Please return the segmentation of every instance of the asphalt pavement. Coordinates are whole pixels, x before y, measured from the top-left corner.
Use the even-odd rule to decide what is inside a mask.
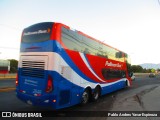
[[[159,113],[160,115],[160,75],[159,75],[154,78],[150,78],[147,76],[138,76],[130,88],[126,88],[106,95],[101,97],[97,102],[92,102],[88,104],[85,106],[78,106],[80,105],[74,106],[66,109],[64,110],[71,111],[94,111],[98,110],[115,112],[117,111],[122,112],[120,111],[129,113],[129,110],[132,114],[135,111],[140,111],[140,113],[142,113],[146,111],[148,111],[153,114]],[[24,103],[16,98],[16,93],[13,91],[15,90],[7,89],[7,91],[0,91],[0,108],[2,112],[2,110],[21,111],[39,111],[50,110],[37,107],[33,107]],[[160,117],[149,117],[151,116],[144,117],[146,116],[140,117],[115,117],[111,116],[113,117],[105,117],[101,118],[97,117],[85,117],[83,120],[86,119],[86,120],[91,119],[117,120],[160,120]],[[2,88],[14,88],[15,86],[15,80],[11,79],[9,80],[0,80],[0,90],[2,90]],[[83,119],[82,118],[74,118],[77,119],[82,120]],[[63,117],[61,118],[55,118],[58,119],[64,119]],[[7,103],[7,105],[5,104],[3,103]],[[70,119],[72,118],[67,118]]]
[[[132,90],[127,91],[122,93],[119,93],[116,97],[113,105],[111,109],[111,111],[119,111],[123,113],[125,112],[128,114],[124,114],[124,116],[120,117],[119,114],[118,115],[119,117],[115,117],[113,114],[112,116],[107,118],[107,120],[145,120],[160,120],[160,76],[158,76],[155,78],[148,78],[148,76],[146,76],[141,79],[136,79],[141,81],[145,80],[144,83],[144,84],[148,82],[149,83],[153,83],[156,79],[157,81],[157,83],[153,84],[142,85],[141,87],[136,87],[136,84],[133,83],[135,88],[134,87],[134,91]],[[125,115],[129,114],[126,117]],[[132,117],[135,116],[137,117]]]
[[[3,88],[15,87],[15,79],[0,79],[0,89]]]

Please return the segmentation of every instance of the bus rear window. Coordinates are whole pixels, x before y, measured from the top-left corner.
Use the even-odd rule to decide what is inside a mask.
[[[45,41],[50,39],[51,32],[53,24],[53,22],[44,22],[46,23],[42,23],[36,24],[24,29],[22,36],[22,42],[28,43],[41,42]]]

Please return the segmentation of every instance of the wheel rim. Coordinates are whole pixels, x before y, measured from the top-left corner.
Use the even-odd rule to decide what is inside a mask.
[[[99,92],[97,91],[95,91],[94,95],[94,99],[97,100],[99,96]]]
[[[88,102],[88,100],[89,96],[87,92],[85,91],[82,96],[83,101],[82,99],[82,101],[84,104]]]

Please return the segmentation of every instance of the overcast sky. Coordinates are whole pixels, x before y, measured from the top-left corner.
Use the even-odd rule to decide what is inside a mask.
[[[50,21],[63,23],[71,27],[81,31],[101,41],[103,41],[107,44],[117,48],[129,54],[131,57],[132,64],[151,63],[160,63],[160,13],[160,5],[158,0],[0,0],[0,59],[8,59],[10,58],[19,59],[19,50],[21,33],[24,28],[36,23],[42,22],[46,22]]]

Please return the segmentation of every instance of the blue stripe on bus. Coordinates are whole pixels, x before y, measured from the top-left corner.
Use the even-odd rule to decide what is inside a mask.
[[[52,80],[56,83],[54,83],[55,85],[53,86],[58,86],[62,89],[66,89],[69,88],[67,89],[73,88],[77,89],[79,92],[81,96],[85,88],[85,85],[84,88],[76,84],[75,84],[72,82],[63,77],[62,75],[55,71],[48,71],[48,73],[50,76],[51,74],[54,80]],[[104,95],[108,93],[112,92],[125,87],[126,85],[126,80],[118,80],[120,81],[116,81],[115,83],[108,85],[106,82],[106,86],[103,86],[102,89],[101,94]],[[81,83],[80,78],[78,83],[81,84],[80,81]],[[94,89],[93,87],[92,89]]]
[[[70,101],[69,103],[61,106],[60,104],[62,101],[60,100],[64,100],[64,101],[68,98],[64,96],[61,96],[66,98],[62,99],[62,98],[57,101],[60,102],[58,107],[55,109],[58,109],[63,108],[75,105],[80,103],[82,99],[82,95],[85,89],[85,88],[82,87],[76,84],[75,84],[72,82],[63,77],[62,75],[55,71],[48,71],[48,74],[52,75],[54,83],[54,86],[59,86],[55,89],[57,90],[52,92],[55,93],[60,93],[59,96],[61,93],[62,92],[63,94],[63,91],[68,91],[66,90],[70,91],[71,96]],[[106,86],[102,87],[101,95],[106,95],[104,94],[110,93],[119,89],[121,89],[125,87],[126,86],[126,82],[121,80],[121,81],[116,82],[111,85],[107,85],[106,83]],[[79,80],[79,84],[81,84],[80,82],[80,78]],[[91,89],[94,90],[94,88]]]
[[[82,99],[82,95],[85,88],[81,87],[82,86],[77,85],[63,77],[62,75],[55,71],[47,71],[46,69],[47,74],[52,76],[53,80],[53,86],[54,84],[53,91],[53,92],[48,94],[48,93],[43,92],[43,96],[42,94],[41,98],[37,97],[36,96],[25,93],[26,94],[18,92],[20,89],[18,85],[17,90],[16,88],[18,98],[26,102],[29,100],[31,100],[33,104],[33,105],[40,106],[49,106],[55,109],[59,109],[72,106],[80,103]],[[124,87],[125,87],[125,81],[118,81],[120,82],[112,83],[114,84],[108,86],[106,83],[106,86],[102,87],[101,92],[102,95],[115,91]],[[19,82],[23,80],[19,72]],[[23,87],[24,82],[21,82],[20,86]],[[70,92],[69,93],[68,96],[66,95],[66,91]],[[44,85],[43,83],[41,87],[43,90]],[[44,102],[47,100],[49,100],[49,103]],[[56,103],[55,103],[51,101],[56,100]],[[33,78],[29,78],[34,80],[34,76]],[[80,81],[79,79],[79,83],[80,85]],[[25,89],[29,89],[31,88],[27,88]],[[22,67],[21,69],[23,69]],[[36,77],[35,79],[37,79]],[[57,94],[58,93],[60,94]]]

